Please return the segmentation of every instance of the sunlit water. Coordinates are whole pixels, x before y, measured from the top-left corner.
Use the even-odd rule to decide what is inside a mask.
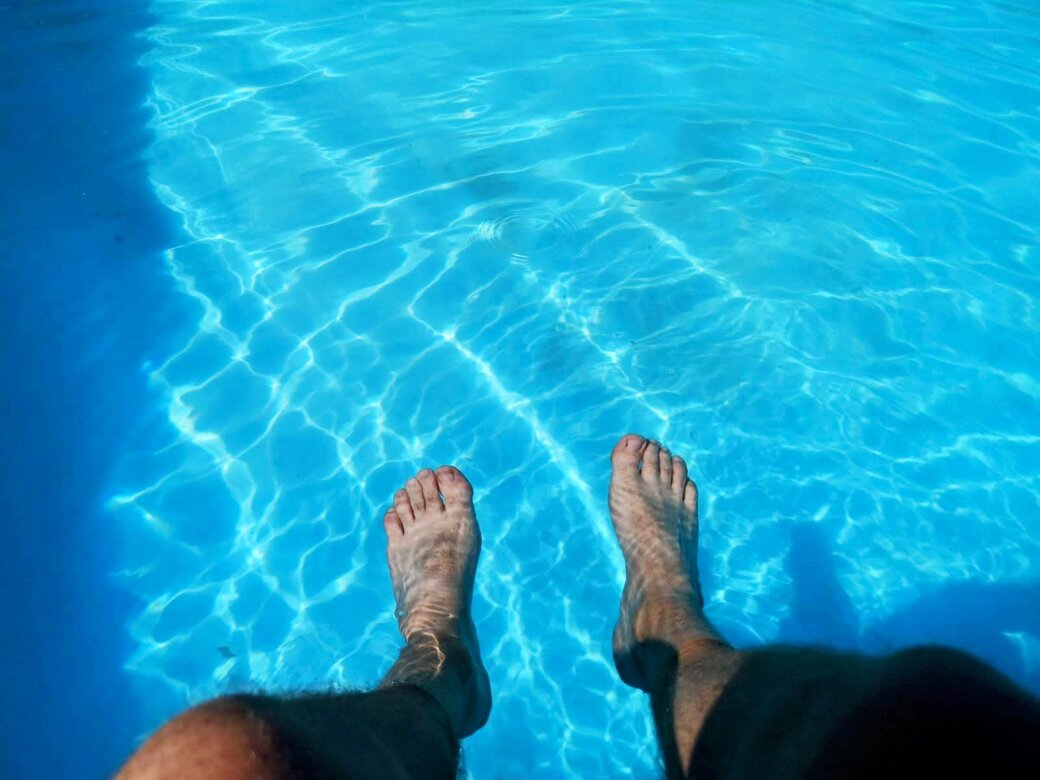
[[[466,744],[468,770],[477,777],[651,776],[657,758],[644,700],[618,683],[608,649],[623,574],[605,505],[610,445],[629,429],[659,437],[688,458],[702,491],[702,554],[710,616],[742,645],[782,639],[798,588],[792,541],[807,533],[824,548],[836,599],[850,608],[849,633],[813,637],[853,646],[921,595],[954,583],[1024,583],[1040,577],[1040,350],[1038,346],[1040,21],[1028,8],[1002,3],[790,2],[382,3],[156,0],[145,66],[153,82],[152,184],[183,223],[183,243],[167,252],[168,267],[198,326],[177,351],[147,368],[168,409],[171,442],[130,461],[111,507],[129,541],[125,582],[147,605],[129,627],[139,647],[127,665],[157,717],[218,691],[373,684],[399,647],[379,519],[393,491],[419,467],[455,462],[472,478],[485,543],[474,609],[496,699],[489,726]],[[1025,625],[1006,626],[1026,682],[1040,680],[1040,635]]]

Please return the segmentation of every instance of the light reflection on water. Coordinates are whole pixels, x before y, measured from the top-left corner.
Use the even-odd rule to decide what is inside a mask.
[[[169,443],[126,464],[125,488],[111,502],[129,542],[125,583],[148,603],[130,628],[139,648],[127,665],[161,713],[227,689],[373,683],[398,647],[379,518],[393,490],[419,467],[455,462],[473,480],[485,540],[475,610],[496,697],[490,726],[466,744],[473,777],[649,775],[655,765],[652,729],[641,699],[619,685],[608,651],[622,573],[605,506],[609,446],[628,429],[660,437],[688,458],[701,489],[708,609],[726,633],[744,644],[776,639],[799,601],[793,538],[811,523],[834,589],[856,617],[824,617],[820,638],[852,643],[919,597],[949,583],[1021,583],[1038,579],[1040,437],[1035,176],[1039,75],[1023,65],[1038,20],[988,6],[984,28],[967,8],[873,5],[679,3],[542,5],[387,3],[342,10],[342,5],[157,1],[146,66],[153,80],[152,180],[163,201],[183,219],[184,243],[166,253],[170,271],[199,322],[195,336],[151,373],[173,424]],[[1038,628],[1011,621],[1007,640],[1035,676]]]

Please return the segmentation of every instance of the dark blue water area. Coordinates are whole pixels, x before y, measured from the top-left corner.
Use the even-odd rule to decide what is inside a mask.
[[[86,0],[75,2],[0,2],[0,157],[3,177],[0,222],[0,331],[2,335],[0,493],[4,544],[0,546],[0,618],[4,639],[0,647],[0,745],[0,774],[8,778],[103,777],[117,769],[143,727],[121,667],[130,651],[125,623],[138,606],[111,578],[119,563],[119,534],[104,511],[113,466],[128,448],[144,446],[163,429],[142,366],[185,327],[160,255],[177,231],[149,185],[143,155],[148,145],[147,74],[136,65],[145,45],[137,35],[150,21],[141,3]]]

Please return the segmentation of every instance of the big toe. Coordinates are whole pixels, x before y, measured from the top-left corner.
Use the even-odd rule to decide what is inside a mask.
[[[465,504],[472,500],[472,487],[470,483],[460,470],[453,466],[440,466],[436,471],[437,483],[447,506]]]
[[[647,439],[637,434],[626,434],[617,443],[612,452],[611,459],[614,470],[620,472],[629,472],[634,474],[637,470],[643,451],[647,444]]]

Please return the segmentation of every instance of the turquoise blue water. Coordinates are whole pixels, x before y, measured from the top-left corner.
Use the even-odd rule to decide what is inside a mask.
[[[181,241],[163,256],[192,325],[173,349],[144,367],[168,421],[168,440],[125,461],[109,504],[114,532],[127,539],[122,582],[143,604],[129,626],[135,649],[126,666],[152,723],[186,704],[229,690],[371,685],[391,663],[398,645],[380,518],[393,491],[418,468],[454,462],[473,480],[484,543],[474,611],[496,698],[489,726],[465,744],[468,770],[474,778],[652,776],[657,758],[645,700],[618,682],[608,649],[623,573],[605,505],[610,445],[627,430],[658,437],[687,458],[702,493],[702,558],[709,615],[742,646],[787,639],[879,651],[919,641],[942,641],[976,651],[1034,690],[1040,690],[1040,316],[1039,312],[1040,15],[1015,3],[778,2],[378,3],[154,0],[143,66],[150,79],[149,181],[179,222]]]

